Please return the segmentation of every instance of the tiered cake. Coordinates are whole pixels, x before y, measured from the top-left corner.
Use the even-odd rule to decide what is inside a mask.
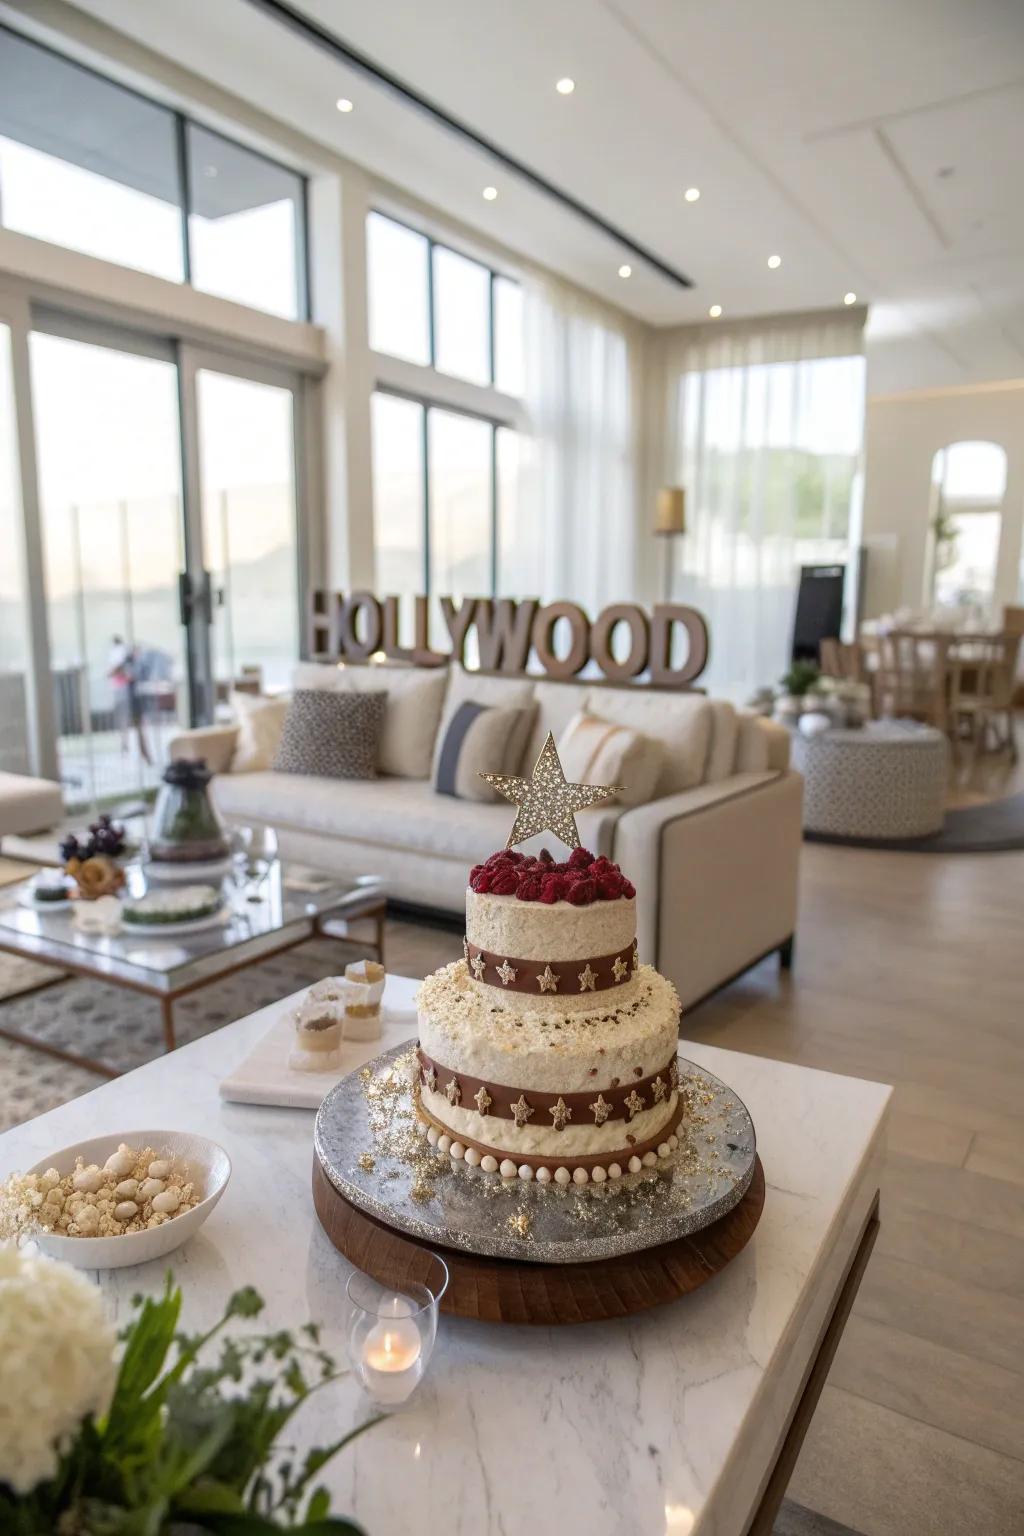
[[[563,864],[544,851],[538,858],[503,850],[472,870],[468,892],[464,958],[428,976],[419,993],[419,1106],[430,1140],[453,1157],[509,1177],[584,1184],[652,1166],[675,1150],[681,1107],[676,1060],[679,1002],[672,984],[637,958],[635,890],[617,866],[578,847]]]

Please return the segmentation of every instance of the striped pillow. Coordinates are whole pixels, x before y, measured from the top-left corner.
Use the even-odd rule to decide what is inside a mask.
[[[661,742],[629,728],[580,711],[572,717],[558,741],[557,748],[566,778],[570,782],[601,785],[623,785],[623,789],[614,799],[623,806],[635,806],[648,803],[652,798],[663,763],[664,749]]]
[[[520,708],[489,707],[474,701],[466,701],[459,705],[448,724],[438,753],[435,786],[437,793],[468,800],[490,802],[500,797],[479,775],[484,772],[513,773],[518,772],[528,713]]]

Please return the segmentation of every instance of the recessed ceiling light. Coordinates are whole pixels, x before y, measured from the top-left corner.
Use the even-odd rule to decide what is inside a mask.
[[[844,304],[848,306],[855,304],[857,300],[856,292],[850,291],[844,295]]]
[[[353,103],[349,98],[342,97],[337,99],[336,104],[336,109],[342,113],[349,113],[353,111],[354,107]]]
[[[709,309],[708,313],[711,318],[717,318],[721,316],[722,312],[722,306],[719,304],[714,304]]]
[[[776,254],[774,254],[769,256],[767,264],[770,269],[776,269],[781,266],[782,257]]]
[[[556,90],[563,95],[571,95],[575,89],[575,81],[570,77],[563,77],[556,82]]]
[[[627,264],[624,264],[619,267],[618,272],[619,278],[628,279],[632,274],[632,270],[631,266]]]
[[[496,187],[489,185],[484,188],[482,194],[483,198],[488,201],[494,201],[498,195],[498,191]]]
[[[686,202],[696,202],[700,197],[700,190],[695,187],[690,187],[685,191],[684,195]]]

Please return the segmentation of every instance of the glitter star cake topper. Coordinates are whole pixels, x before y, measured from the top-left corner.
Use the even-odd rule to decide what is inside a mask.
[[[566,779],[552,735],[549,731],[530,778],[494,773],[481,773],[481,777],[519,809],[505,848],[510,848],[545,830],[549,830],[570,848],[579,848],[581,844],[575,819],[575,813],[600,803],[620,792],[623,786],[601,786],[569,783]]]

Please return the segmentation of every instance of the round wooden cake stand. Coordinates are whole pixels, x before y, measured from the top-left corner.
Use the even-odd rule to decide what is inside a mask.
[[[443,1312],[484,1321],[544,1325],[592,1322],[620,1318],[676,1299],[693,1291],[727,1266],[747,1244],[761,1217],[765,1196],[764,1170],[758,1157],[751,1183],[742,1200],[720,1220],[696,1234],[623,1256],[582,1264],[541,1264],[486,1257],[446,1248],[439,1250],[449,1269],[449,1285],[440,1305]],[[315,1211],[328,1238],[355,1266],[399,1292],[407,1282],[422,1281],[429,1273],[429,1255],[437,1247],[396,1231],[349,1204],[332,1185],[314,1155],[313,1196]]]

